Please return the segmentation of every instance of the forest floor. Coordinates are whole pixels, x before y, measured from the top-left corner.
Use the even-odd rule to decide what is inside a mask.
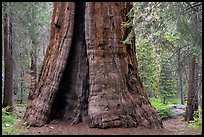
[[[182,119],[185,119],[182,117],[179,117],[170,119],[166,120],[163,120],[164,129],[148,129],[143,127],[131,128],[112,128],[106,129],[90,128],[87,124],[83,123],[80,123],[76,125],[70,125],[63,121],[56,121],[42,127],[31,127],[27,128],[24,126],[22,121],[19,121],[16,127],[21,130],[20,131],[22,134],[27,135],[199,135],[203,134],[188,127],[188,123]]]

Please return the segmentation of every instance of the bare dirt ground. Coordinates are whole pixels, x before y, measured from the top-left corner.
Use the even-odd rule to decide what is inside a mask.
[[[16,127],[21,130],[22,134],[31,135],[177,135],[181,134],[188,135],[197,135],[202,134],[188,128],[188,123],[184,121],[182,117],[178,117],[176,118],[170,119],[163,121],[164,128],[162,129],[148,129],[144,127],[130,128],[112,128],[106,129],[90,128],[87,124],[83,123],[80,123],[76,125],[70,125],[63,121],[56,121],[42,127],[33,127],[27,128],[23,126],[23,122],[21,121],[18,123]]]

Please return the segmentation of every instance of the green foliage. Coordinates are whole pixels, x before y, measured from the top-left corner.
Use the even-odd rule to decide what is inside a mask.
[[[197,134],[199,135],[202,134],[202,110],[200,106],[199,109],[196,111],[194,111],[194,116],[193,114],[194,120],[195,121],[189,121],[188,126],[185,130],[179,132],[178,134],[181,135],[188,135],[189,130],[190,131],[192,132],[192,131]]]
[[[152,106],[153,106],[158,110],[160,107],[165,106],[167,106],[165,104],[161,103],[161,101],[162,103],[161,98],[156,98],[158,99],[153,98],[149,98],[149,100]]]
[[[27,104],[15,104],[15,113],[14,117],[17,119],[21,119],[23,115],[25,112],[25,111]]]
[[[168,100],[175,97],[177,92],[177,83],[176,78],[177,78],[175,73],[173,72],[171,68],[172,68],[172,64],[171,63],[168,59],[169,58],[169,54],[166,52],[164,52],[163,55],[162,61],[161,72],[159,82],[160,88],[159,86],[160,91],[160,95],[163,99],[163,103],[165,104],[169,101]]]
[[[13,45],[15,45],[13,49],[14,63],[14,67],[15,71],[14,76],[14,82],[16,86],[16,91],[23,91],[21,92],[17,92],[17,93],[14,97],[15,102],[19,96],[21,98],[26,98],[29,90],[29,85],[28,81],[23,78],[30,68],[31,62],[31,53],[36,53],[32,55],[36,55],[35,61],[37,73],[38,73],[42,65],[42,61],[47,47],[49,43],[51,18],[52,11],[52,7],[53,3],[51,2],[3,2],[2,5],[2,21],[4,21],[3,19],[5,15],[11,12],[12,13],[12,17]],[[2,33],[3,31],[4,22],[2,22]],[[20,94],[23,93],[23,96]]]
[[[9,108],[9,106],[5,107],[7,108],[2,108],[2,134],[5,135],[15,135],[19,134],[19,130],[13,127],[16,123],[16,119],[14,117],[14,113],[12,112],[7,112],[7,111]]]
[[[160,107],[157,111],[158,112],[161,119],[163,120],[167,119],[172,118],[172,116],[175,114],[173,112],[169,107],[165,106],[164,107]]]
[[[171,14],[172,5],[168,3],[152,2],[133,2],[133,7],[127,16],[132,18],[128,22],[124,23],[124,26],[129,27],[132,25],[136,39],[135,41],[136,45],[136,52],[138,60],[138,64],[139,72],[141,78],[143,82],[144,87],[149,96],[153,96],[158,97],[161,91],[163,92],[164,98],[169,98],[164,93],[171,92],[175,92],[175,89],[168,88],[168,92],[166,89],[161,89],[164,87],[168,84],[175,87],[176,85],[175,79],[172,77],[177,77],[174,75],[172,75],[169,81],[165,83],[160,83],[162,76],[165,81],[165,75],[166,68],[164,68],[166,64],[167,58],[163,53],[169,54],[168,58],[173,52],[176,45],[176,41],[180,38],[175,33],[175,26],[168,22],[171,18]],[[132,37],[132,31],[124,42],[126,43],[130,42]],[[169,64],[169,70],[176,70],[175,65]],[[173,94],[169,93],[169,96]]]
[[[132,44],[132,42],[134,34],[133,27],[132,28],[133,24],[133,20],[132,19],[133,15],[132,17],[133,13],[133,9],[131,9],[126,16],[129,18],[127,21],[122,23],[121,26],[126,29],[129,28],[131,28],[131,31],[130,32],[123,42],[123,43],[127,45]]]
[[[180,99],[176,98],[173,98],[169,99],[168,103],[166,104],[161,103],[163,102],[163,100],[160,96],[159,98],[149,98],[149,99],[151,103],[155,108],[159,108],[161,106],[168,106],[170,104],[180,104]]]
[[[168,104],[180,104],[180,99],[176,98],[172,98],[168,100]]]
[[[151,105],[155,107],[161,119],[163,120],[171,118],[174,116],[174,112],[170,109],[168,105],[171,104],[173,103],[171,102],[179,102],[176,100],[170,100],[172,101],[168,103],[170,104],[163,104],[162,102],[162,98],[154,99],[150,98],[150,103],[153,104]]]
[[[138,40],[136,45],[137,49],[137,53],[138,63],[139,73],[144,85],[145,91],[150,92],[154,94],[154,96],[157,96],[158,94],[158,82],[159,82],[157,70],[156,58],[154,48],[149,41],[150,40],[143,38],[145,39]]]
[[[189,122],[189,127],[199,132],[202,132],[202,111],[200,107],[196,112],[195,110],[193,115],[194,121],[189,121],[190,123]]]
[[[129,33],[127,37],[123,42],[123,43],[127,45],[131,45],[132,44],[133,36],[134,36],[133,33]]]
[[[202,52],[202,29],[202,3],[190,3],[180,2],[182,3],[174,2],[134,2],[132,10],[128,14],[127,16],[132,18],[132,21],[128,21],[124,26],[129,27],[132,25],[134,31],[138,62],[140,76],[143,82],[144,88],[147,93],[151,92],[155,95],[161,96],[163,99],[163,103],[167,103],[172,98],[176,97],[179,91],[177,87],[179,79],[177,79],[177,72],[178,67],[177,60],[177,50],[179,46],[180,50],[180,61],[182,62],[183,76],[183,87],[187,87],[188,82],[188,59],[190,54],[196,57],[196,61],[202,65],[202,58],[201,60]],[[193,4],[198,5],[197,10],[193,10],[188,6]],[[132,37],[128,37],[127,43],[131,41],[130,38]]]
[[[194,57],[196,57],[197,62],[200,64],[202,64],[202,14],[202,5],[201,3],[201,7],[196,7],[197,9],[201,9],[201,10],[197,10],[195,11],[190,8],[190,10],[188,11],[190,12],[185,12],[185,14],[183,14],[183,10],[187,9],[190,7],[188,7],[183,4],[177,4],[176,7],[176,11],[178,16],[175,17],[177,21],[176,22],[177,34],[178,34],[180,38],[178,41],[178,43],[182,45],[186,45],[186,50],[188,53],[192,53]]]

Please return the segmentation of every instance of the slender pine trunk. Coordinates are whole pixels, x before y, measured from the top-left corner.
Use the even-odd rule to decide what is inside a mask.
[[[182,68],[182,63],[181,59],[180,48],[178,50],[178,74],[179,86],[179,90],[180,94],[181,104],[184,105],[184,98],[183,87],[183,83]]]
[[[13,62],[12,43],[12,28],[11,13],[6,13],[4,17],[4,59],[5,73],[4,90],[3,103],[3,107],[9,106],[11,107],[7,110],[9,111],[13,111],[13,78]]]

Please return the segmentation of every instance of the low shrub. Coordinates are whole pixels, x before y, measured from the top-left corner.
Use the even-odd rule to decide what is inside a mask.
[[[158,112],[161,119],[163,120],[171,118],[174,116],[174,112],[167,106],[164,106],[159,108],[158,107],[157,112]]]
[[[193,115],[194,121],[189,121],[189,125],[188,126],[193,129],[199,132],[202,132],[202,110],[199,108],[196,112],[195,110]]]
[[[162,103],[162,99],[158,98],[159,99],[154,99],[150,98],[149,101],[150,99],[150,103],[153,104],[151,105],[155,107],[161,119],[163,120],[171,118],[174,116],[174,113],[171,109],[171,107],[170,109],[168,105],[170,104],[164,104]],[[170,102],[174,102],[172,99]]]
[[[7,111],[9,108],[9,106],[5,107],[7,108],[2,108],[2,135],[15,135],[19,134],[19,130],[13,127],[16,123],[16,119],[14,117],[14,113],[12,112],[7,112]]]

